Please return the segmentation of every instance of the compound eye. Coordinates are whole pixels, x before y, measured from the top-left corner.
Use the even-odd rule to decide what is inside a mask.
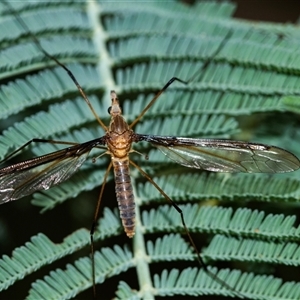
[[[111,114],[111,109],[112,109],[111,105],[108,109],[108,113]]]

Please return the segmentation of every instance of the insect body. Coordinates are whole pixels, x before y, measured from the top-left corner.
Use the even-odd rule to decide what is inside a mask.
[[[126,234],[131,238],[134,234],[134,201],[129,172],[129,164],[133,163],[129,158],[129,154],[132,150],[132,142],[147,141],[160,150],[171,159],[180,164],[188,167],[217,172],[273,173],[290,172],[298,169],[300,165],[298,158],[291,153],[280,148],[268,145],[227,140],[199,139],[176,137],[146,135],[134,133],[131,128],[135,121],[130,126],[123,118],[116,93],[112,90],[111,95],[112,104],[109,109],[111,120],[109,127],[105,126],[106,134],[99,138],[80,144],[76,144],[70,147],[0,169],[0,187],[1,203],[15,200],[39,190],[45,190],[68,179],[82,165],[93,148],[106,145],[108,149],[106,153],[110,155],[112,160],[111,164],[114,169],[116,184],[116,193],[122,221]],[[176,79],[173,78],[163,89],[163,90]]]
[[[116,195],[119,209],[124,229],[128,237],[132,237],[134,234],[134,226],[135,210],[134,197],[131,183],[129,167],[129,154],[134,137],[134,133],[129,127],[127,123],[121,115],[121,110],[118,101],[116,93],[112,90],[111,95],[112,106],[109,109],[112,119],[106,136],[106,140],[110,155],[111,155],[113,168],[114,170]]]

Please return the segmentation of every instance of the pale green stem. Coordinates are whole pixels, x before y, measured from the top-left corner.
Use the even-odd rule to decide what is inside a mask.
[[[137,273],[140,289],[140,295],[142,299],[149,300],[154,300],[154,289],[152,281],[149,267],[150,257],[147,255],[143,229],[140,212],[140,202],[136,195],[137,195],[136,190],[136,185],[135,180],[132,176],[132,182],[134,194],[136,198],[135,200],[136,206],[136,231],[133,240],[133,245],[134,257],[136,264]]]

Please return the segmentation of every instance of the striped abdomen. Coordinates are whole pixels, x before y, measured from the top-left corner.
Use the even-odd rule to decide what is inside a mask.
[[[125,231],[128,237],[133,237],[135,230],[135,206],[134,197],[132,189],[129,167],[129,159],[123,160],[113,159],[112,162],[114,170],[115,180],[115,187],[117,200],[120,213],[120,217]]]

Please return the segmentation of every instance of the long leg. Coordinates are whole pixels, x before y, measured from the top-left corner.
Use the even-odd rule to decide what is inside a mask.
[[[100,206],[105,186],[109,172],[112,166],[112,165],[111,161],[106,171],[103,181],[98,199],[96,208],[93,221],[90,232],[91,255],[92,267],[92,272],[93,292],[93,296],[95,300],[96,298],[96,289],[95,274],[95,270],[94,251],[94,234],[95,228],[97,221],[99,213]]]
[[[35,138],[30,140],[17,149],[11,153],[1,161],[0,162],[1,163],[2,163],[8,160],[23,149],[28,146],[32,143],[34,142],[41,143],[60,144],[69,145],[75,145],[80,144],[75,142],[59,141],[55,140],[41,139]]]
[[[14,10],[8,2],[4,1],[3,2],[14,16],[21,26],[25,29],[27,34],[29,34],[33,40],[33,41],[36,46],[45,56],[54,61],[65,70],[76,86],[82,96],[88,105],[91,111],[98,122],[102,128],[106,131],[107,129],[106,125],[104,124],[95,111],[90,101],[82,88],[69,68],[67,67],[57,59],[46,51],[41,45],[39,41],[34,34],[30,31],[28,27],[22,19]]]
[[[131,123],[129,127],[132,128],[142,117],[148,110],[156,101],[160,96],[174,81],[178,81],[185,84],[188,84],[188,82],[182,80],[176,77],[172,77],[168,82],[154,97],[143,110],[135,120]]]
[[[245,296],[237,291],[236,292],[235,288],[229,285],[224,281],[217,276],[218,275],[214,273],[209,270],[203,260],[194,242],[186,225],[183,212],[177,204],[158,186],[148,174],[144,171],[136,164],[132,161],[130,159],[130,164],[137,168],[142,175],[151,183],[176,210],[179,214],[181,218],[182,225],[187,236],[196,254],[199,265],[203,267],[203,268],[210,277],[217,282],[231,291],[237,296],[243,298],[245,298]]]
[[[142,117],[156,101],[160,96],[174,81],[178,81],[184,84],[187,84],[195,79],[198,75],[200,71],[198,70],[191,78],[186,81],[176,77],[172,77],[165,85],[161,90],[157,92],[157,93],[154,97],[143,110],[138,116],[130,125],[129,127],[132,128]],[[232,30],[229,30],[228,32],[220,44],[208,59],[206,60],[201,68],[201,70],[205,70],[212,60],[221,50],[224,46],[229,37],[232,35]],[[198,80],[201,78],[199,76]]]

